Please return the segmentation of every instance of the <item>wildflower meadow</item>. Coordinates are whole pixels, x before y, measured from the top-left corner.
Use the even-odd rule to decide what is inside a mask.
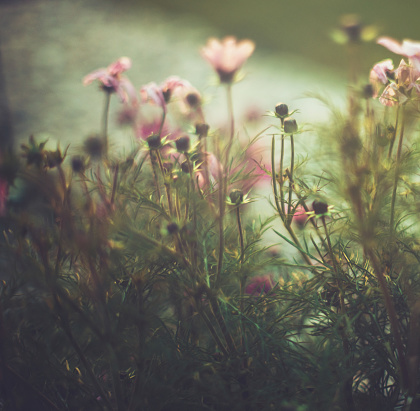
[[[0,153],[0,410],[215,411],[420,410],[420,219],[419,152],[420,42],[379,37],[376,42],[389,51],[390,59],[371,63],[371,73],[357,72],[357,50],[361,47],[361,28],[355,23],[342,28],[343,46],[350,49],[347,101],[339,109],[320,94],[312,103],[329,106],[328,120],[314,124],[300,124],[296,114],[305,115],[280,96],[278,104],[261,112],[272,124],[252,134],[234,114],[233,97],[237,81],[253,81],[244,70],[256,47],[253,41],[230,36],[223,39],[210,38],[199,52],[216,78],[225,100],[225,116],[216,127],[206,121],[206,98],[190,82],[175,75],[143,85],[130,83],[130,70],[138,63],[125,56],[89,73],[75,85],[103,95],[103,107],[92,107],[92,122],[98,132],[84,137],[82,145],[50,148],[46,141],[32,135],[19,147],[5,146]],[[120,150],[107,130],[112,117],[131,137],[131,148]],[[306,151],[295,147],[301,137],[311,141]],[[111,99],[119,100],[118,112],[111,112]]]

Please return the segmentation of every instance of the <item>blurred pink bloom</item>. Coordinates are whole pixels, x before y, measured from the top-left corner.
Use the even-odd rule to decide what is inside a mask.
[[[377,41],[377,43],[385,47],[396,54],[398,54],[408,58],[416,70],[420,71],[420,42],[416,42],[409,40],[403,40],[402,44],[391,38],[387,37],[380,37]]]
[[[0,216],[5,216],[6,212],[6,206],[9,189],[9,187],[7,181],[3,179],[0,179]]]
[[[370,82],[375,86],[379,82],[383,84],[383,85],[387,84],[389,80],[388,75],[390,73],[391,73],[394,67],[391,59],[386,59],[374,65],[374,66],[371,71],[370,76]]]
[[[155,83],[151,82],[143,86],[140,91],[141,99],[142,103],[151,103],[161,108],[166,115],[166,111],[167,113],[166,102],[162,88]]]
[[[398,90],[398,86],[394,83],[390,83],[385,89],[379,99],[380,103],[386,106],[395,106],[400,105],[405,103],[408,99],[405,95]]]
[[[235,37],[230,36],[225,38],[221,41],[215,38],[210,38],[205,46],[201,50],[201,55],[212,65],[213,69],[217,72],[222,83],[232,83],[235,74],[238,70],[252,54],[255,48],[255,44],[249,40],[242,40],[239,43]]]
[[[296,209],[293,215],[292,221],[300,228],[303,228],[308,220],[308,216],[303,206],[299,205]]]
[[[168,104],[170,101],[174,103],[176,108],[176,114],[183,120],[187,120],[194,123],[204,123],[204,117],[201,106],[202,104],[202,100],[201,95],[198,90],[187,81],[176,76],[172,76],[165,80],[161,87],[166,101]]]
[[[259,296],[263,294],[266,294],[271,291],[274,285],[273,279],[271,275],[266,275],[262,276],[256,276],[252,278],[248,284],[245,289],[245,293],[254,296]]]
[[[131,60],[126,57],[122,57],[111,64],[107,68],[103,68],[96,70],[84,77],[83,82],[85,86],[90,84],[97,79],[102,84],[102,88],[109,93],[117,93],[123,103],[130,101],[134,104],[137,104],[138,100],[136,90],[129,80],[121,74],[131,67]]]
[[[402,59],[398,68],[394,71],[396,80],[399,87],[404,87],[404,89],[408,91],[414,87],[419,93],[420,90],[420,85],[416,83],[420,76],[420,71],[413,67],[407,64],[404,59]]]

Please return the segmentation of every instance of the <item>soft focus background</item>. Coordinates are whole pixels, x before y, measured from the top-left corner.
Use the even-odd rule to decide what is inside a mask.
[[[192,82],[204,95],[209,122],[214,128],[223,123],[225,112],[224,93],[218,88],[210,68],[199,54],[199,49],[210,36],[221,37],[231,34],[241,38],[251,38],[258,48],[245,67],[247,77],[234,89],[235,113],[239,118],[251,110],[263,114],[279,101],[287,102],[291,107],[300,109],[299,121],[311,122],[325,117],[327,110],[318,102],[304,97],[306,92],[315,92],[327,97],[335,104],[342,104],[348,77],[346,47],[333,43],[330,33],[339,26],[340,15],[357,12],[365,24],[377,26],[378,34],[420,40],[418,21],[419,0],[384,1],[332,0],[268,0],[264,2],[231,0],[185,0],[181,1],[165,0],[2,0],[0,4],[0,41],[3,76],[1,92],[3,108],[7,99],[15,142],[25,140],[32,134],[75,146],[86,136],[98,130],[102,107],[102,95],[94,84],[84,88],[81,81],[84,75],[97,68],[104,67],[122,55],[133,59],[133,67],[127,74],[137,88],[150,81],[160,82],[170,75],[178,75]],[[377,61],[390,56],[397,62],[398,57],[372,42],[363,44],[360,53],[360,83],[367,81],[369,68]],[[111,109],[111,139],[124,145],[130,138],[130,131],[116,128],[114,124],[118,101],[114,99]],[[3,120],[2,139],[6,136],[6,124]]]

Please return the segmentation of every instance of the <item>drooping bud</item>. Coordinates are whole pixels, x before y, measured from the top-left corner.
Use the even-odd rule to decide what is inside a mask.
[[[298,128],[296,120],[290,117],[288,117],[284,119],[284,132],[290,134],[292,134],[298,131]]]
[[[275,108],[275,111],[278,117],[279,116],[281,118],[286,118],[289,114],[289,112],[288,105],[284,103],[278,103]]]
[[[312,208],[316,215],[323,215],[327,213],[328,211],[328,204],[325,203],[320,201],[314,201],[312,204]]]
[[[236,205],[241,204],[243,201],[243,194],[242,190],[238,189],[235,189],[231,191],[229,195],[231,202]]]
[[[187,135],[180,137],[175,141],[177,151],[180,152],[187,152],[190,148],[190,137]]]
[[[152,150],[159,149],[161,146],[161,139],[160,135],[156,134],[152,134],[151,136],[146,139],[147,142],[150,149]]]

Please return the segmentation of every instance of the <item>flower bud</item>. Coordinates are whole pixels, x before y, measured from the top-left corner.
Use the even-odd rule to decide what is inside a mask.
[[[328,206],[326,203],[318,201],[314,201],[312,204],[312,208],[316,215],[323,215],[327,213],[328,211]]]
[[[190,173],[190,168],[189,164],[187,160],[186,160],[181,163],[181,170],[185,173]]]
[[[372,84],[368,84],[364,86],[362,90],[362,94],[363,98],[368,99],[372,98],[374,95],[374,90]]]
[[[188,105],[193,108],[199,107],[201,103],[201,99],[199,94],[195,92],[191,92],[186,95],[185,100]]]
[[[150,149],[159,149],[161,146],[161,139],[160,135],[154,134],[153,134],[145,140],[147,141],[147,142]]]
[[[297,132],[298,128],[296,120],[290,117],[288,117],[284,119],[284,132],[290,134]]]
[[[78,155],[76,155],[72,157],[71,161],[71,165],[73,172],[78,174],[83,172],[85,168],[85,162],[83,157]]]
[[[166,228],[167,228],[168,234],[175,234],[179,229],[178,225],[174,222],[170,223],[169,223]]]
[[[98,158],[102,157],[102,156],[105,151],[105,145],[103,139],[99,136],[90,136],[85,140],[84,145],[85,150],[90,157],[94,158]]]
[[[196,124],[196,134],[200,137],[198,138],[207,137],[209,128],[209,125],[204,123],[198,123],[200,124]]]
[[[243,201],[243,194],[242,190],[238,189],[233,189],[229,195],[230,199],[232,203],[237,205],[242,203]]]
[[[190,148],[190,137],[187,135],[186,135],[179,138],[175,141],[177,151],[180,152],[187,152]]]
[[[275,108],[275,111],[278,116],[282,118],[288,117],[289,113],[288,105],[284,103],[278,103]]]

